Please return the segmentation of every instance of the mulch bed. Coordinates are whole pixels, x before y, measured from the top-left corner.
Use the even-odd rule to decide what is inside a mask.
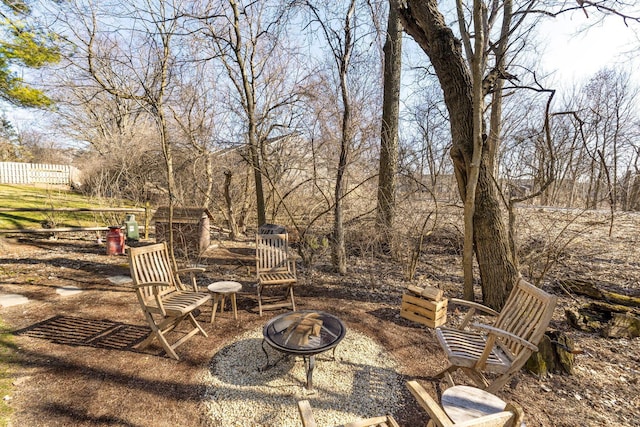
[[[217,315],[215,325],[208,323],[210,311],[203,312],[199,319],[210,337],[197,336],[177,350],[182,361],[177,362],[163,355],[158,345],[138,352],[134,347],[147,329],[131,287],[109,283],[106,277],[127,274],[126,257],[106,257],[103,246],[78,238],[53,240],[0,240],[0,293],[21,293],[31,300],[29,304],[2,308],[1,318],[15,334],[15,360],[10,361],[15,387],[9,401],[15,412],[11,422],[16,426],[121,426],[214,426],[203,402],[206,386],[203,379],[215,354],[241,334],[259,327],[279,311],[259,317],[251,273],[253,258],[249,243],[223,241],[197,261],[208,266],[204,281],[234,280],[244,284],[238,299],[239,318],[236,322],[229,313]],[[402,268],[385,259],[365,261],[354,260],[349,274],[337,277],[320,264],[313,270],[300,270],[301,285],[296,290],[298,308],[324,310],[339,316],[350,328],[375,339],[399,364],[399,373],[406,379],[418,379],[434,397],[434,386],[426,379],[446,365],[432,330],[399,317],[400,297],[403,291]],[[523,372],[499,394],[501,398],[518,402],[524,408],[527,426],[614,425],[630,426],[639,424],[638,341],[610,340],[569,330],[585,353],[578,356],[576,373],[572,376],[555,376],[541,380]],[[395,416],[402,426],[425,425],[427,417],[405,389],[404,406]],[[441,287],[455,296],[460,284],[448,270]],[[64,297],[55,293],[59,286],[75,286],[85,290],[80,294]],[[458,257],[454,254],[436,262],[454,271],[460,270]],[[551,327],[568,330],[560,308]],[[572,301],[562,296],[560,307]]]

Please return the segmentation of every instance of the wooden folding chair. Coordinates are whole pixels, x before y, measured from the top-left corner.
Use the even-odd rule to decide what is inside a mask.
[[[459,369],[463,370],[479,388],[495,393],[506,384],[512,376],[519,371],[533,352],[537,351],[537,346],[549,324],[557,301],[556,297],[549,294],[520,278],[507,300],[500,314],[480,304],[456,299],[449,299],[450,304],[466,305],[469,310],[458,329],[442,327],[436,329],[436,335],[449,360],[449,366],[435,376],[445,377],[450,384],[454,385],[451,373]],[[477,323],[469,324],[477,310],[497,317],[492,326]],[[490,380],[484,373],[496,374],[497,378]],[[473,329],[465,329],[469,326]]]
[[[183,271],[192,272],[193,269],[181,270],[174,270],[165,241],[163,243],[129,249],[128,254],[131,274],[137,297],[146,319],[152,331],[147,339],[138,345],[138,349],[145,349],[156,337],[168,355],[178,360],[180,359],[174,350],[194,335],[199,333],[207,337],[206,333],[194,318],[194,311],[211,299],[211,294],[207,292],[199,292],[194,280],[192,280],[192,289],[188,289],[179,281],[178,274]],[[166,336],[185,320],[189,322],[192,328],[178,340],[171,345]]]
[[[289,255],[288,234],[256,234],[256,264],[257,288],[259,311],[260,317],[264,309],[290,308],[295,312],[294,286],[297,282],[296,269],[294,260]],[[265,288],[285,288],[284,302],[264,304],[263,301]]]
[[[475,396],[471,396],[467,399],[464,394],[458,394],[454,403],[457,407],[451,416],[432,398],[420,384],[415,381],[408,381],[407,386],[421,407],[428,413],[430,418],[427,427],[473,427],[520,427],[523,417],[523,412],[519,405],[511,403],[507,404],[494,396],[491,396],[491,403],[500,402],[500,407],[495,408]],[[480,390],[475,389],[477,392],[485,393]],[[470,386],[465,388],[472,389]]]
[[[399,425],[391,415],[375,417],[357,421],[350,422],[342,425],[339,427],[399,427]],[[298,402],[298,407],[303,427],[317,427],[317,426],[310,404],[308,400],[303,400]]]

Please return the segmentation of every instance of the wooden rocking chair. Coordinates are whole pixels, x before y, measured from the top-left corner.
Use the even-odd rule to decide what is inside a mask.
[[[296,270],[295,263],[289,255],[288,234],[256,234],[256,267],[259,314],[261,317],[263,310],[289,307],[295,312],[294,286],[297,282]],[[274,287],[285,288],[286,292],[284,296],[285,302],[263,304],[264,294],[265,289]]]
[[[129,261],[131,274],[137,297],[146,319],[152,331],[149,336],[137,347],[144,350],[156,337],[168,355],[179,361],[178,355],[174,352],[176,348],[198,333],[208,336],[196,320],[193,312],[212,298],[209,292],[198,292],[195,280],[192,279],[192,289],[187,289],[179,279],[179,274],[186,272],[193,273],[196,269],[174,270],[165,241],[163,243],[129,249]],[[167,339],[167,334],[175,329],[183,320],[188,320],[192,328],[184,336],[171,345]]]
[[[450,303],[465,305],[470,308],[458,329],[442,327],[436,329],[436,335],[448,358],[449,366],[434,377],[439,378],[445,377],[450,385],[454,385],[451,373],[459,369],[463,370],[479,388],[495,393],[504,386],[514,374],[518,372],[532,353],[538,350],[537,345],[542,338],[552,317],[557,298],[549,294],[520,278],[512,291],[500,313],[480,304],[451,298]],[[492,326],[476,323],[471,324],[472,330],[466,328],[477,310],[497,317]],[[491,382],[482,372],[498,374]]]

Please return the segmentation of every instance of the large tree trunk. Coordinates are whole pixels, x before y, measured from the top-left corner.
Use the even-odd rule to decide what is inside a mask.
[[[452,138],[451,156],[453,161],[461,199],[466,200],[466,189],[472,156],[474,139],[472,94],[473,86],[469,69],[461,51],[461,45],[445,22],[444,18],[438,9],[437,0],[406,0],[406,6],[399,9],[401,20],[406,32],[413,37],[429,57],[435,70],[444,94],[444,99],[449,113]],[[507,236],[491,171],[487,165],[491,165],[485,145],[479,171],[476,193],[475,214],[473,219],[474,229],[475,251],[480,271],[484,303],[496,309],[501,308],[516,280],[518,273],[512,261],[508,245]]]
[[[225,177],[224,184],[224,194],[226,210],[226,215],[229,225],[230,231],[231,229],[230,238],[233,240],[237,239],[239,235],[239,231],[234,212],[232,199],[231,192],[231,186],[233,174],[229,169],[224,172]]]
[[[262,177],[262,168],[259,153],[259,149],[257,145],[257,139],[255,136],[255,126],[253,123],[254,118],[251,113],[249,129],[248,133],[249,137],[249,143],[250,161],[253,171],[255,187],[257,216],[258,227],[266,223],[266,209]]]
[[[384,46],[384,89],[382,111],[381,139],[377,207],[378,212],[377,219],[378,225],[385,231],[391,230],[395,218],[396,181],[398,158],[398,123],[400,94],[401,70],[402,29],[397,12],[395,0],[390,0],[390,6],[387,29],[386,40]],[[390,233],[384,232],[384,237],[388,244]]]

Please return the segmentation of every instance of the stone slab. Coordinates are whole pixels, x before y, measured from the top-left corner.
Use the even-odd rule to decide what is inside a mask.
[[[119,285],[127,284],[132,283],[132,278],[129,276],[121,275],[117,275],[119,276],[112,276],[107,278],[108,281],[114,284]]]
[[[28,298],[22,295],[16,294],[2,294],[0,297],[0,306],[7,307],[24,304],[29,302]]]
[[[56,289],[56,293],[57,293],[62,296],[69,296],[78,294],[82,292],[82,289],[73,286],[69,286],[67,287],[61,287]]]

